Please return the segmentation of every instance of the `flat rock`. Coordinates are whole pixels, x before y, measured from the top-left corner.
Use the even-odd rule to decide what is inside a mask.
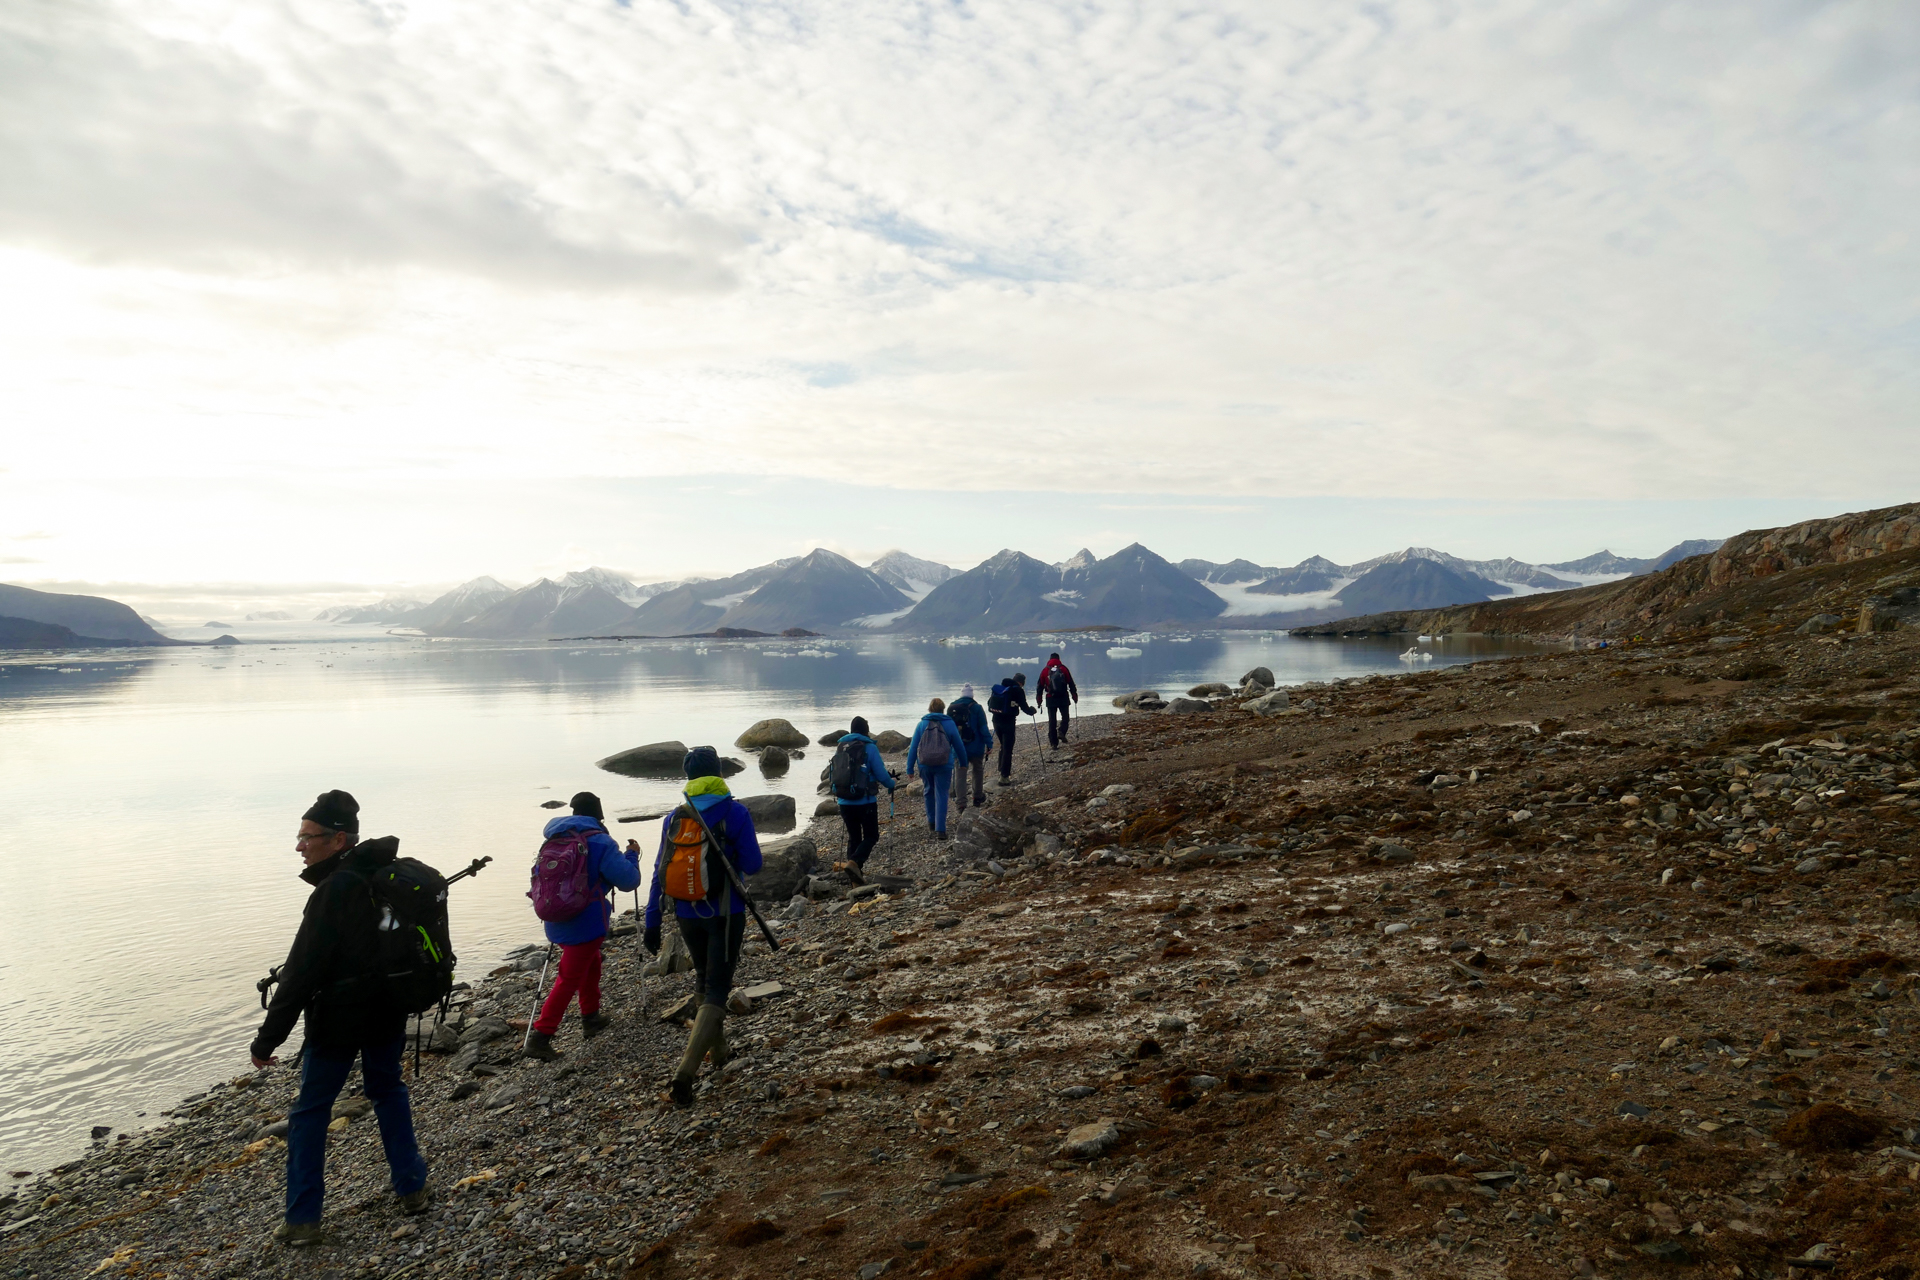
[[[1243,708],[1263,716],[1275,715],[1290,708],[1290,698],[1285,690],[1273,690],[1254,698],[1243,704]]]
[[[749,999],[756,1001],[765,999],[785,993],[787,989],[783,984],[777,981],[768,981],[742,988],[740,993]]]
[[[1199,699],[1180,697],[1175,697],[1167,705],[1168,714],[1187,714],[1208,713],[1214,709],[1211,703]]]
[[[684,743],[677,741],[663,741],[628,749],[597,761],[596,766],[607,771],[634,777],[683,777],[683,767],[687,749]]]
[[[522,1091],[521,1085],[508,1081],[498,1086],[484,1096],[481,1103],[483,1109],[490,1111],[500,1110],[515,1104]]]

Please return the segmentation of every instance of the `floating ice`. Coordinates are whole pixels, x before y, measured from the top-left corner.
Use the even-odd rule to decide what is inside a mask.
[[[1412,648],[1398,656],[1401,662],[1410,664],[1429,663],[1434,660],[1434,655],[1429,652],[1425,652],[1415,648]]]
[[[1012,666],[1041,663],[1041,659],[1037,656],[1024,657],[1015,656],[1011,657],[1000,657],[995,660],[997,665],[1005,665]]]
[[[1139,657],[1143,655],[1142,649],[1123,646],[1109,647],[1106,652],[1109,658],[1128,658]]]

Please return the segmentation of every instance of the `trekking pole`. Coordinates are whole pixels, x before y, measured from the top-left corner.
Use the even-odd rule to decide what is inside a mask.
[[[539,982],[534,997],[534,1005],[530,1009],[526,1032],[523,1037],[522,1053],[524,1054],[530,1042],[533,1026],[541,1000],[545,992],[547,967],[551,964],[553,944],[550,942],[546,952]]]

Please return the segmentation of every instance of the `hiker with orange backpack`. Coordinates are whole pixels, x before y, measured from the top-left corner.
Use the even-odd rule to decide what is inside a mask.
[[[643,945],[654,955],[660,954],[663,899],[672,899],[678,928],[693,958],[701,1001],[685,1052],[669,1088],[669,1097],[678,1108],[692,1106],[692,1085],[702,1060],[710,1055],[715,1072],[724,1067],[729,1057],[723,1027],[725,1008],[744,935],[747,904],[734,883],[762,870],[762,856],[750,812],[734,798],[720,773],[720,760],[713,746],[699,746],[689,752],[682,767],[687,778],[686,801],[665,819],[644,918]],[[732,866],[734,875],[714,862],[722,857]]]
[[[613,1022],[601,1010],[602,947],[612,913],[609,889],[636,890],[639,884],[638,849],[624,851],[606,830],[601,800],[592,792],[580,792],[571,799],[572,817],[554,817],[543,829],[544,842],[533,868],[529,893],[550,942],[562,949],[557,977],[529,1031],[524,1057],[549,1062],[561,1055],[550,1043],[576,993],[584,1035],[592,1039]]]

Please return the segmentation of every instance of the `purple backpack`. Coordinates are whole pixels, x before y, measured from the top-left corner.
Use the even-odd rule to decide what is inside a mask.
[[[590,832],[568,831],[544,841],[532,869],[530,896],[537,916],[544,921],[557,923],[572,920],[583,912],[594,897],[590,889],[591,854],[588,843]]]

